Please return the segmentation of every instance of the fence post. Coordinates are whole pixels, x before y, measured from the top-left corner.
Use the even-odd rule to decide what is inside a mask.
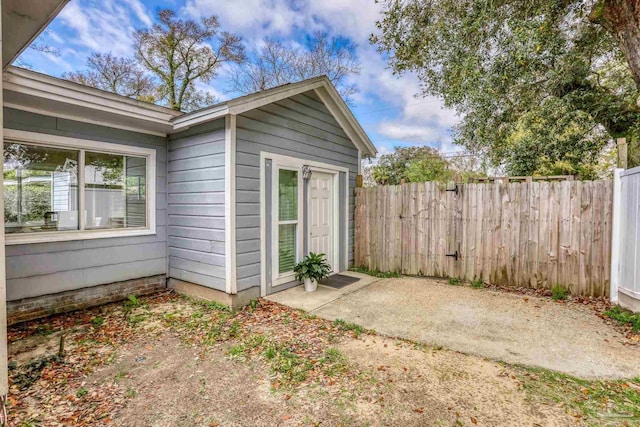
[[[621,231],[622,210],[621,201],[621,187],[622,183],[621,179],[624,169],[616,168],[613,175],[613,195],[612,218],[611,254],[610,283],[610,301],[613,303],[618,303],[618,291],[620,276],[620,247],[622,238]]]
[[[626,138],[618,138],[616,142],[617,142],[617,149],[618,153],[617,162],[617,167],[623,169],[627,169],[628,155],[628,147],[627,143]]]

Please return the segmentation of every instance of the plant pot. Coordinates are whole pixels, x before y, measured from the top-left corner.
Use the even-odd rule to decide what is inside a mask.
[[[304,281],[304,285],[305,291],[310,292],[315,292],[317,289],[317,281],[309,278],[305,278]]]

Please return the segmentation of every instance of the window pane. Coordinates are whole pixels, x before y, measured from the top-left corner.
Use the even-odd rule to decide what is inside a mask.
[[[297,175],[297,171],[285,170],[279,170],[279,221],[296,220],[297,218],[297,195],[298,197],[297,186],[298,182]]]
[[[113,154],[85,152],[85,189],[86,229],[102,229],[140,227],[146,226],[146,159]]]
[[[79,155],[78,151],[42,147],[25,144],[6,142],[4,146],[4,179],[5,233],[22,233],[78,229],[78,187],[77,168]]]
[[[292,271],[296,261],[296,238],[297,224],[284,224],[279,226],[279,273],[284,273]]]

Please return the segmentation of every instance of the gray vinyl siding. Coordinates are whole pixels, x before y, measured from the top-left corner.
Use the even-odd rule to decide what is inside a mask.
[[[159,274],[167,273],[166,187],[166,138],[84,123],[5,108],[4,113],[4,128],[114,143],[156,149],[156,222],[156,235],[71,241],[65,242],[10,245],[6,246],[7,297],[9,301],[72,290]]]
[[[170,277],[223,291],[225,290],[225,168],[225,139],[224,120],[220,119],[170,136],[168,155],[168,183],[169,267]]]
[[[236,195],[237,285],[238,291],[260,285],[261,268],[260,263],[260,155],[262,151],[340,166],[349,169],[349,178],[348,259],[351,265],[353,258],[353,220],[354,200],[353,193],[357,171],[357,149],[324,105],[313,92],[308,92],[241,114],[237,118],[236,157]],[[345,210],[341,199],[340,212]]]

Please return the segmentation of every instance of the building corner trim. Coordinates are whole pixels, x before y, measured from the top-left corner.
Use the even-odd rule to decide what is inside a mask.
[[[230,114],[225,116],[225,224],[225,266],[226,292],[229,294],[237,294],[236,269],[236,176],[235,172],[236,168],[236,115]]]

